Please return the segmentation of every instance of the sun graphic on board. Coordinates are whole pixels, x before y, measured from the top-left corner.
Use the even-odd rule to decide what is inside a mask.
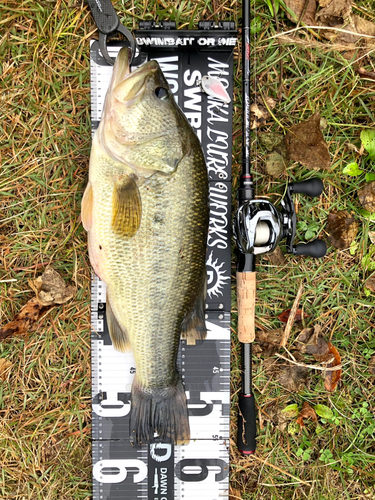
[[[210,299],[214,296],[217,297],[223,294],[223,287],[225,284],[226,280],[230,279],[230,276],[225,276],[226,270],[221,268],[225,265],[224,261],[218,264],[218,258],[213,262],[213,252],[211,252],[206,263],[207,273],[207,292]]]

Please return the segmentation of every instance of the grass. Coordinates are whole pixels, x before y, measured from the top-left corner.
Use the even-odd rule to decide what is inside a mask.
[[[87,176],[91,137],[90,124],[89,40],[97,33],[85,2],[69,0],[32,2],[28,0],[0,2],[0,25],[4,35],[0,42],[1,79],[0,120],[0,324],[10,321],[32,294],[28,281],[37,277],[48,263],[78,287],[75,300],[52,310],[35,331],[23,337],[10,339],[0,344],[0,356],[11,363],[11,369],[0,383],[0,499],[70,500],[91,498],[90,381],[89,314],[90,268],[86,251],[86,237],[79,220],[80,202]],[[257,325],[264,330],[280,327],[277,315],[291,306],[301,280],[305,280],[301,304],[309,315],[305,325],[321,324],[323,334],[339,349],[344,365],[341,383],[334,393],[326,393],[320,373],[310,371],[305,390],[290,394],[269,373],[268,360],[260,355],[254,356],[254,387],[260,421],[257,454],[247,459],[236,451],[236,404],[240,380],[240,349],[236,339],[236,301],[233,281],[233,304],[231,489],[232,499],[307,499],[311,500],[374,499],[375,448],[374,443],[374,386],[368,364],[375,353],[374,295],[365,291],[364,281],[371,273],[362,266],[370,247],[368,232],[375,230],[374,223],[360,213],[356,192],[363,180],[342,175],[343,166],[359,157],[351,145],[360,146],[360,131],[375,126],[375,94],[373,82],[359,77],[354,65],[322,40],[320,46],[310,30],[295,36],[308,44],[284,41],[280,52],[274,37],[277,27],[266,4],[260,0],[250,0],[263,27],[254,41],[257,58],[256,75],[259,94],[278,99],[280,59],[283,65],[283,92],[264,131],[284,132],[319,109],[327,124],[324,131],[333,163],[330,171],[318,172],[326,187],[322,199],[310,201],[298,196],[298,217],[327,241],[324,224],[331,209],[350,211],[360,224],[355,252],[330,249],[322,262],[286,256],[287,266],[274,267],[266,257],[258,258]],[[199,19],[230,19],[239,24],[242,5],[232,0],[178,0],[134,0],[113,2],[122,22],[132,29],[142,19],[172,19],[184,28],[195,27]],[[254,169],[257,193],[279,203],[287,180],[309,179],[312,173],[292,161],[283,177],[275,180],[264,175],[265,152],[254,138]],[[303,402],[328,405],[335,417],[317,425],[307,420],[304,431],[293,433],[293,426],[280,430],[276,410],[295,402],[301,410]],[[233,150],[233,209],[237,192],[241,150],[241,68],[236,47]],[[358,0],[356,12],[375,22],[375,11],[371,0]],[[293,27],[282,8],[279,15],[280,31],[287,31]],[[369,71],[374,71],[372,54],[359,63]],[[298,238],[303,241],[305,231],[300,228]],[[288,349],[298,331],[295,326]],[[367,162],[366,169],[374,171],[375,167]]]

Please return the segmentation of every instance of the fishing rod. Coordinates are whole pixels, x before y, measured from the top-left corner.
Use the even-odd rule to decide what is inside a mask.
[[[242,133],[243,140],[242,155],[242,171],[239,179],[238,200],[238,208],[233,219],[233,231],[238,250],[236,280],[237,284],[238,334],[242,352],[242,388],[239,396],[237,445],[240,452],[246,455],[254,453],[256,446],[256,413],[254,396],[252,390],[252,353],[251,346],[255,338],[256,256],[274,251],[281,239],[286,238],[287,252],[296,255],[305,255],[317,258],[323,257],[326,253],[326,244],[319,239],[306,243],[293,244],[296,232],[297,219],[292,198],[292,193],[301,193],[311,197],[319,197],[323,190],[323,182],[318,178],[313,178],[306,181],[291,183],[287,186],[286,192],[281,204],[281,211],[266,199],[256,199],[251,168],[250,127],[250,0],[243,0],[242,25]]]

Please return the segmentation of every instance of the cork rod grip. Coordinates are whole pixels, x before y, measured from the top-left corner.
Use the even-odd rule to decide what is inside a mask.
[[[241,343],[252,343],[255,339],[255,308],[256,286],[256,272],[236,272],[237,290],[238,322],[238,338]]]

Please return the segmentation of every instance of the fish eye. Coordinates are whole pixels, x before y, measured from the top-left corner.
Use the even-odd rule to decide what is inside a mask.
[[[155,94],[158,98],[162,100],[166,100],[169,96],[168,90],[166,88],[162,87],[157,87],[155,90]]]

